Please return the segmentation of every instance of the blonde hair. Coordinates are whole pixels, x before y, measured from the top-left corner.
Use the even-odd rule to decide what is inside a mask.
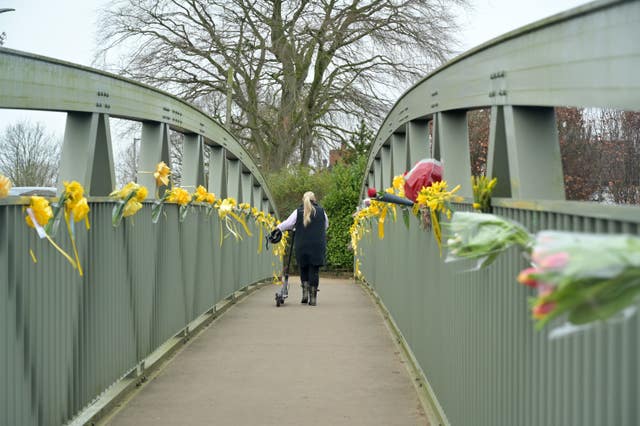
[[[303,224],[305,227],[310,223],[311,219],[311,214],[315,215],[316,210],[312,202],[315,202],[316,200],[314,193],[310,191],[304,193],[303,198],[303,205],[304,209],[303,216]]]

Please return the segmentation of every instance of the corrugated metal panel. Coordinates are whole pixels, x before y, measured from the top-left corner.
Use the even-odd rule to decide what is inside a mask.
[[[625,322],[603,326],[561,339],[549,340],[545,331],[534,331],[527,304],[530,291],[514,279],[527,262],[515,249],[504,254],[490,267],[481,271],[464,272],[472,264],[444,263],[430,231],[418,230],[417,220],[412,219],[409,231],[401,221],[386,224],[385,240],[380,241],[375,234],[362,240],[362,269],[367,280],[381,298],[408,343],[451,424],[487,426],[506,425],[574,425],[578,426],[635,425],[640,424],[640,407],[637,403],[640,378],[637,361],[640,350],[640,314]],[[553,212],[500,207],[494,213],[522,222],[532,233],[542,229],[553,229],[607,233],[618,232],[639,233],[638,223]]]
[[[251,239],[241,243],[229,240],[219,247],[219,221],[216,213],[209,215],[204,207],[193,208],[183,223],[178,222],[178,206],[168,205],[158,224],[152,224],[149,203],[133,218],[124,220],[118,228],[111,227],[112,202],[91,202],[91,228],[88,232],[82,224],[76,224],[77,243],[84,274],[83,278],[45,241],[37,239],[36,233],[25,225],[22,205],[0,204],[0,347],[0,425],[53,425],[65,423],[167,340],[234,290],[271,275],[271,251],[258,255]],[[239,281],[236,267],[247,264],[259,265],[245,278],[253,281]],[[55,240],[71,254],[71,245],[65,230],[60,228]],[[29,249],[37,255],[37,264],[32,262]],[[241,246],[253,245],[241,252]]]

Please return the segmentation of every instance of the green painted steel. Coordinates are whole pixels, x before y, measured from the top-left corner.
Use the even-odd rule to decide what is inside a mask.
[[[230,238],[219,246],[220,223],[216,214],[209,214],[206,207],[194,207],[183,222],[179,222],[177,205],[166,205],[166,215],[156,224],[151,223],[151,204],[147,203],[133,219],[127,219],[116,229],[111,224],[112,202],[90,201],[91,230],[77,226],[79,256],[85,275],[81,278],[68,262],[44,240],[38,240],[35,231],[25,226],[23,204],[10,204],[0,201],[0,314],[0,377],[0,425],[53,425],[67,422],[112,384],[135,369],[142,360],[219,302],[247,285],[271,277],[273,253],[265,251],[258,255],[256,237],[239,243]],[[56,239],[70,253],[71,247],[65,232],[60,231]],[[230,280],[242,267],[247,270],[242,280]],[[224,264],[221,259],[239,258],[235,265]],[[31,248],[38,261],[33,263],[29,254]],[[238,258],[237,249],[248,246]]]
[[[82,122],[69,130],[81,140],[87,141],[87,148],[85,153],[63,149],[63,178],[71,176],[78,180],[82,178],[67,172],[65,164],[86,160],[79,164],[92,164],[96,161],[110,161],[106,157],[93,158],[95,142],[85,138],[102,136],[98,128],[98,117],[111,117],[129,119],[156,126],[162,124],[181,133],[202,135],[207,146],[224,148],[228,156],[238,159],[264,189],[268,199],[273,203],[273,198],[260,171],[246,151],[225,128],[198,109],[176,97],[146,85],[106,72],[50,58],[4,48],[0,49],[0,108],[45,110],[66,112],[73,117],[83,117],[91,123]],[[159,152],[153,155],[141,155],[141,161],[153,158],[152,170],[161,157]],[[77,146],[77,143],[68,142],[65,134],[65,146]],[[146,138],[143,134],[142,149],[144,154]],[[83,179],[84,187],[91,186]],[[106,195],[99,192],[91,195]]]
[[[598,1],[527,26],[500,37],[466,53],[422,79],[399,99],[381,126],[369,156],[362,189],[363,198],[369,184],[380,190],[391,186],[391,178],[409,169],[417,160],[431,156],[443,161],[449,187],[462,184],[465,201],[455,209],[470,210],[470,168],[466,111],[477,108],[491,108],[487,175],[499,177],[493,200],[494,213],[520,222],[532,232],[548,229],[640,235],[640,207],[565,201],[563,178],[554,110],[555,106],[601,107],[640,111],[640,81],[637,77],[640,59],[640,1]],[[472,272],[473,262],[445,263],[431,231],[420,228],[414,217],[407,228],[400,217],[396,223],[387,216],[384,241],[377,238],[377,225],[361,240],[360,268],[366,280],[390,314],[423,374],[438,416],[434,423],[481,426],[520,425],[630,426],[640,424],[639,394],[640,314],[622,322],[598,325],[586,331],[551,341],[545,331],[535,331],[527,302],[532,290],[515,282],[518,272],[528,264],[515,249],[502,255],[488,268]]]
[[[392,134],[407,135],[415,130],[415,124],[431,120],[436,113],[495,106],[501,106],[513,118],[499,129],[517,136],[520,129],[538,125],[541,119],[536,107],[572,106],[581,107],[605,107],[636,111],[640,97],[640,86],[636,70],[640,68],[640,4],[636,1],[608,1],[595,2],[532,24],[497,38],[465,53],[428,75],[400,97],[380,127],[366,170],[376,170],[382,146],[388,145]],[[535,169],[557,161],[554,150],[538,150],[527,146],[538,156],[528,164]],[[558,198],[559,184],[555,173],[549,177],[554,185],[549,187],[549,194],[522,192],[516,198],[546,199]],[[523,175],[498,176],[518,189],[531,178],[527,167]],[[378,182],[381,176],[375,172],[376,188],[389,186],[389,182]],[[409,137],[410,149],[425,154],[424,148],[417,148]],[[456,163],[460,159],[441,157],[446,162]],[[507,162],[506,167],[518,167]],[[512,157],[517,153],[508,153]]]
[[[640,423],[640,408],[637,390],[640,383],[637,355],[640,351],[640,314],[625,322],[600,327],[560,339],[548,340],[547,331],[535,331],[526,300],[534,293],[514,280],[519,271],[527,266],[525,259],[514,250],[503,255],[487,270],[467,271],[473,264],[444,263],[431,232],[421,229],[413,218],[408,230],[401,221],[387,223],[384,241],[379,241],[374,231],[362,240],[362,270],[366,280],[388,309],[419,364],[448,424],[485,426],[512,425],[568,425],[584,426],[615,425],[636,425]],[[494,213],[519,221],[533,232],[543,229],[557,229],[592,232],[626,232],[640,236],[640,209],[636,209],[635,221],[602,218],[592,215],[523,208],[516,202],[504,200],[494,209]],[[615,217],[615,208],[608,215]]]
[[[145,359],[188,331],[188,327],[248,285],[270,278],[274,270],[281,270],[281,262],[269,251],[257,252],[262,243],[256,224],[249,218],[247,224],[253,235],[237,242],[215,213],[203,206],[194,206],[183,222],[179,222],[177,205],[167,205],[157,224],[151,222],[151,203],[115,228],[110,224],[114,202],[104,197],[116,188],[109,119],[114,116],[142,122],[139,183],[148,187],[150,199],[154,197],[155,180],[150,173],[160,160],[169,164],[169,130],[184,134],[183,185],[194,186],[205,183],[204,148],[211,151],[207,185],[220,198],[232,196],[274,216],[277,208],[261,173],[246,151],[229,132],[198,109],[164,92],[111,74],[52,59],[0,48],[0,108],[19,108],[68,112],[61,161],[59,189],[64,181],[78,180],[89,195],[91,230],[76,226],[80,262],[86,274],[82,278],[60,254],[25,225],[23,210],[29,199],[12,198],[0,200],[0,425],[57,425],[69,422],[111,386],[127,375],[144,373]],[[66,234],[60,230],[56,240],[70,253],[72,248]],[[29,249],[36,253],[37,263],[32,262]]]

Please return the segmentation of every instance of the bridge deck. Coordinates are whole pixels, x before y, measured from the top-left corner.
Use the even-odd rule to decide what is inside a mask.
[[[196,425],[213,424],[236,425],[292,425],[307,424],[328,425],[423,425],[428,423],[408,370],[379,310],[364,289],[348,280],[322,278],[316,307],[300,304],[299,277],[292,277],[290,296],[284,307],[276,308],[274,301],[275,286],[264,286],[232,308],[194,339],[104,423],[112,425]]]

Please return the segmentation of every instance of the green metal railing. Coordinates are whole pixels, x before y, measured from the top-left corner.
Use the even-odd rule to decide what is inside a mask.
[[[461,184],[466,201],[456,206],[457,210],[471,210],[471,172],[466,111],[476,108],[492,108],[487,175],[498,179],[493,206],[494,213],[518,221],[532,232],[547,229],[609,233],[640,234],[640,207],[565,201],[562,166],[554,110],[555,106],[602,107],[640,111],[640,85],[635,73],[640,63],[640,1],[599,1],[524,27],[470,51],[425,77],[400,98],[380,128],[370,156],[363,185],[363,197],[369,185],[381,189],[391,186],[391,178],[408,170],[417,160],[432,156],[444,162],[444,177],[451,186]],[[430,231],[422,230],[414,218],[407,229],[401,218],[395,224],[387,216],[384,240],[379,240],[374,230],[360,242],[360,263],[365,280],[388,311],[422,373],[439,422],[456,425],[492,426],[503,425],[636,425],[640,423],[639,387],[640,314],[619,323],[598,324],[590,330],[556,339],[549,339],[546,331],[535,331],[527,301],[532,291],[516,282],[517,273],[528,264],[516,250],[509,251],[486,269],[471,272],[469,263],[445,263]]]
[[[115,201],[106,197],[115,187],[110,121],[113,116],[142,122],[140,171],[152,171],[160,160],[170,165],[168,150],[169,129],[184,134],[183,186],[192,187],[202,184],[219,197],[233,197],[271,215],[276,207],[259,169],[231,134],[196,108],[161,91],[107,73],[51,59],[0,48],[0,108],[67,111],[59,187],[64,179],[81,182],[89,199],[91,229],[76,225],[79,260],[84,270],[83,278],[62,256],[25,224],[25,209],[29,198],[11,197],[0,200],[0,425],[52,425],[90,421],[122,383],[139,381],[154,362],[188,336],[193,328],[216,316],[216,311],[234,301],[237,292],[269,278],[280,261],[269,251],[258,253],[260,232],[251,219],[246,221],[254,236],[238,241],[229,237],[220,245],[220,232],[228,232],[216,213],[203,206],[193,206],[183,222],[178,219],[178,205],[167,204],[157,224],[152,223],[150,199],[134,217],[125,219],[117,228],[110,224]],[[148,187],[151,198],[155,184],[151,173],[139,173],[138,182]],[[60,229],[55,240],[71,253],[71,244],[66,232]],[[210,151],[208,169],[203,162],[205,149]]]

